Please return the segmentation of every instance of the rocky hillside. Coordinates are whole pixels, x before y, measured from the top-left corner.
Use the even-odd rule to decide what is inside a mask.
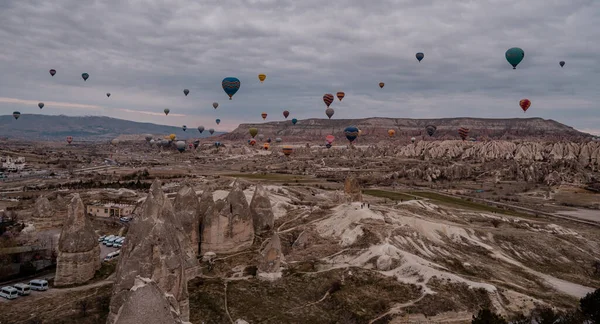
[[[242,124],[236,129],[230,133],[222,135],[223,139],[232,140],[249,139],[248,128],[257,127],[260,133],[267,137],[280,137],[287,141],[322,141],[327,134],[332,134],[339,139],[343,139],[343,129],[351,125],[357,126],[363,133],[359,141],[368,142],[389,138],[387,131],[393,128],[396,132],[395,138],[400,141],[409,141],[411,136],[420,139],[430,138],[427,134],[425,128],[428,124],[438,127],[432,138],[437,139],[458,139],[457,129],[463,127],[470,129],[469,136],[479,139],[491,138],[496,139],[536,138],[555,139],[586,137],[591,137],[591,135],[577,131],[571,127],[552,120],[537,118],[494,119],[472,118],[415,119],[400,118],[368,118],[364,119],[313,119],[299,120],[295,126],[290,120],[257,124]]]

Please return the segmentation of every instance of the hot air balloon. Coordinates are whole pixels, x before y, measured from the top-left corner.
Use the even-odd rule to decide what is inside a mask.
[[[189,142],[188,147],[190,150],[193,148],[193,144],[191,143],[190,144]]]
[[[426,131],[429,136],[433,136],[433,135],[435,132],[437,128],[435,127],[437,126],[431,125],[427,125],[426,127]]]
[[[334,114],[334,109],[332,108],[327,108],[325,112],[329,119],[331,119],[331,118]]]
[[[282,148],[282,150],[283,154],[287,156],[291,155],[293,151],[293,148],[291,146],[287,146],[287,145]]]
[[[118,139],[114,139],[112,140],[111,141],[111,145],[116,146],[118,145],[120,141]]]
[[[186,97],[189,93],[189,89],[184,89],[183,92]]]
[[[70,144],[72,143],[73,139],[73,137],[71,136],[67,136],[66,139],[67,143]]]
[[[106,96],[109,97],[111,96],[111,93],[106,93]]]
[[[389,137],[393,137],[396,133],[396,131],[392,129],[389,129],[388,131],[388,135]]]
[[[267,141],[267,143],[271,143],[272,142],[271,138],[268,138]]]
[[[20,116],[22,114],[18,111],[14,111],[13,114],[13,116],[17,121]]]
[[[197,149],[198,145],[199,147],[200,142],[199,140],[195,140],[193,143],[194,148]]]
[[[182,128],[183,131],[186,131],[187,130],[187,126],[185,125],[183,125]]]
[[[507,50],[505,54],[506,59],[513,67],[513,69],[516,69],[516,66],[521,62],[524,57],[524,51],[520,48],[515,47]]]
[[[145,139],[148,143],[149,142],[152,140],[152,135],[148,134],[149,135],[145,135]]]
[[[469,129],[462,127],[460,127],[458,131],[459,136],[460,136],[463,141],[467,138],[469,133]]]
[[[359,130],[357,127],[353,126],[349,126],[344,129],[344,134],[351,144],[359,135]]]
[[[260,74],[258,75],[258,79],[259,79],[262,84],[266,78],[266,75],[264,74]]]
[[[295,125],[296,124],[298,120],[295,118],[292,119],[292,124]]]
[[[171,134],[167,137],[171,140],[169,141],[174,141],[176,139],[176,135],[175,134]]]
[[[219,105],[218,102],[213,102],[213,104],[212,105],[214,109],[217,109]]]
[[[258,138],[261,142],[264,138],[264,134],[259,134],[258,137]]]
[[[152,147],[155,143],[155,140],[153,139],[152,138],[149,142]]]
[[[526,112],[531,105],[531,101],[528,99],[524,99],[520,100],[519,104],[523,111]]]
[[[282,141],[282,139],[278,137],[279,138],[277,138],[274,140],[278,143],[281,143]]]
[[[263,112],[262,111],[261,116],[263,119],[264,121],[266,119],[267,115],[267,113],[266,112]]]
[[[254,127],[250,127],[252,128],[249,128],[249,133],[253,139],[258,133],[258,129]]]
[[[285,110],[284,112],[283,110],[283,115],[285,119],[286,117],[286,120],[290,113],[288,112],[290,111]]]
[[[167,147],[169,144],[169,140],[165,139],[164,139],[160,141],[160,145],[164,147]]]
[[[411,141],[413,144],[416,140],[416,138],[414,137],[413,138],[412,136]]]
[[[170,109],[166,108],[168,109],[164,109],[165,116],[166,115],[168,115],[170,111]]]
[[[203,126],[198,126],[198,128],[197,128],[200,133],[201,134],[205,129],[205,127]]]
[[[208,130],[211,135],[214,134],[215,130],[212,128],[211,128]]]
[[[217,118],[216,120],[215,120],[217,125],[219,125],[221,121],[221,120]]]
[[[341,100],[345,97],[345,93],[340,91],[339,93],[338,91],[336,95],[339,100],[339,101],[343,101]]]
[[[358,129],[358,136],[362,136],[362,130]]]
[[[333,135],[327,135],[325,138],[327,143],[331,144],[332,143],[334,142],[335,138]]]
[[[85,81],[89,78],[89,74],[87,73],[82,73],[82,75],[81,75],[84,81]]]
[[[241,85],[241,84],[240,80],[234,77],[227,77],[222,80],[222,87],[223,89],[229,97],[230,100],[232,100],[233,95],[238,91]]]
[[[334,99],[333,95],[328,93],[323,95],[323,100],[327,107],[329,107],[333,101]]]
[[[217,141],[217,142],[214,143],[214,145],[217,149],[218,148],[222,145],[221,143]]]
[[[52,77],[56,74],[56,70],[54,69],[50,69],[49,72],[50,73]]]
[[[43,102],[39,102],[41,103],[38,103],[38,106],[41,110],[44,106],[44,103]]]
[[[565,63],[565,61],[560,61],[559,64],[561,67],[564,67]]]
[[[380,82],[379,84],[380,88],[383,88],[385,84],[384,82]]]
[[[181,153],[185,151],[186,147],[186,143],[183,141],[177,141],[176,143],[176,147],[179,152]]]
[[[420,62],[424,57],[424,53],[420,52],[417,52],[419,53],[415,53],[417,54],[415,55],[418,61]]]
[[[266,150],[268,150],[270,146],[270,144],[268,143],[264,143],[263,145],[263,149]]]
[[[252,147],[253,146],[256,144],[256,140],[255,139],[251,139],[249,143]]]
[[[332,145],[331,143],[328,143],[324,146],[327,146],[325,147],[329,149],[333,146]]]

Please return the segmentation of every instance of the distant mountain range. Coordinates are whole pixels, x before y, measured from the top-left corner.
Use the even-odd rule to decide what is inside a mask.
[[[79,141],[104,141],[119,137],[132,137],[126,135],[138,135],[149,134],[162,137],[169,134],[176,134],[179,139],[210,137],[209,126],[201,135],[196,128],[190,127],[184,132],[181,127],[177,127],[132,121],[101,116],[87,116],[81,117],[58,115],[27,114],[16,121],[12,115],[0,116],[0,138],[47,141],[63,140],[67,136],[72,136]],[[222,132],[215,132],[213,137],[224,133]]]
[[[339,140],[345,139],[343,131],[348,126],[352,125],[357,127],[362,131],[361,142],[371,142],[389,139],[388,130],[392,129],[396,132],[394,138],[408,141],[412,137],[419,139],[458,139],[458,128],[464,127],[469,129],[469,137],[480,139],[517,139],[522,138],[555,140],[581,138],[591,138],[592,135],[578,131],[573,128],[555,121],[537,118],[490,119],[482,118],[467,118],[463,117],[453,118],[426,119],[388,118],[373,117],[361,119],[314,119],[298,120],[297,124],[293,125],[291,120],[253,124],[242,124],[232,132],[219,136],[223,139],[230,140],[250,139],[249,128],[254,127],[258,128],[258,133],[263,134],[265,138],[275,138],[280,137],[286,142],[309,141],[324,141],[326,135],[332,134]],[[428,137],[425,127],[433,124],[437,129],[433,136]]]

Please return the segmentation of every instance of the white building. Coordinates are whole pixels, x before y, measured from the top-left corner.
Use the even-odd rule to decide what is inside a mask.
[[[132,205],[108,203],[110,204],[106,204],[88,205],[86,208],[88,215],[98,217],[115,217],[117,218],[131,215],[135,207]]]

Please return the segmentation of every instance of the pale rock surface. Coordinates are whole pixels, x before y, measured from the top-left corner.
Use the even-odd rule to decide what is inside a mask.
[[[348,200],[348,202],[362,202],[362,194],[360,186],[357,179],[353,176],[350,176],[346,178],[344,186],[344,192]]]
[[[165,294],[168,304],[183,321],[187,321],[189,317],[189,305],[187,285],[187,279],[185,275],[186,263],[184,246],[178,237],[178,227],[172,204],[163,192],[159,180],[154,180],[148,195],[141,207],[140,214],[131,223],[126,243],[121,250],[110,306],[110,311],[107,322],[109,324],[116,323],[117,316],[128,298],[130,291],[135,285],[136,277],[148,278],[155,282],[159,290]],[[144,323],[139,321],[135,323]]]
[[[281,262],[283,260],[283,256],[280,238],[277,233],[274,233],[270,240],[261,252],[261,258],[258,269],[259,273],[276,273],[280,272]]]
[[[262,185],[258,184],[255,190],[249,207],[251,216],[253,221],[254,229],[255,233],[261,233],[269,231],[273,228],[274,224],[274,214],[272,208],[270,199],[267,191],[263,187]]]
[[[97,241],[97,237],[89,220],[85,214],[85,207],[78,193],[74,195],[68,208],[68,216],[63,226],[58,244],[58,252],[56,272],[54,283],[56,287],[61,286],[84,283],[93,278],[95,273],[100,267],[100,248]]]
[[[63,225],[63,220],[59,217],[56,209],[45,196],[40,196],[35,202],[33,211],[32,216],[34,224],[37,230],[59,227]]]
[[[194,190],[189,185],[184,184],[178,192],[174,200],[173,205],[175,213],[175,216],[178,222],[177,226],[180,227],[180,231],[183,235],[186,254],[186,263],[188,263],[188,267],[192,267],[197,264],[196,260],[197,260],[199,241],[199,229],[200,225],[199,210],[200,204]]]

